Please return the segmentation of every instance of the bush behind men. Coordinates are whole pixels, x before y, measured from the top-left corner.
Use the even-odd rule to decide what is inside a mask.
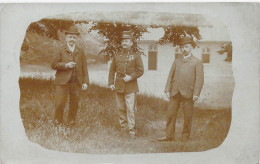
[[[139,90],[138,86],[137,79],[138,78],[143,75],[144,71],[143,63],[140,55],[136,53],[132,50],[133,40],[133,36],[131,31],[123,31],[122,40],[122,49],[116,54],[114,56],[110,67],[108,80],[108,84],[112,90],[115,90],[116,98],[116,103],[119,116],[119,121],[121,128],[121,132],[128,132],[132,140],[135,138],[136,131],[135,124],[135,113],[134,113],[137,109],[137,105],[136,94]],[[114,78],[116,73],[116,79]]]

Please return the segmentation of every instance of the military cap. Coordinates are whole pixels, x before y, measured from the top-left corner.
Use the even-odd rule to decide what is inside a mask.
[[[188,44],[192,44],[193,41],[191,37],[184,37],[180,39],[180,45]]]
[[[65,31],[65,35],[68,34],[72,34],[79,35],[80,34],[76,26],[72,26],[70,27],[66,30]]]
[[[133,36],[131,31],[123,31],[122,38],[123,39],[132,39]]]

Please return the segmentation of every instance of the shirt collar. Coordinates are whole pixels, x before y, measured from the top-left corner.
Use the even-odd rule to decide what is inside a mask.
[[[184,54],[183,56],[185,60],[191,56],[192,54],[190,52],[190,54],[186,56]]]
[[[67,45],[70,51],[73,52],[74,52],[75,48],[75,44],[72,46],[70,46],[67,42]]]

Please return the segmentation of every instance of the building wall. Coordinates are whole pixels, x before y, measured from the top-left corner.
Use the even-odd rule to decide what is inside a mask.
[[[224,43],[222,42],[199,42],[194,50],[193,48],[193,55],[202,60],[204,54],[209,54],[209,63],[204,63],[204,65],[211,65],[212,68],[217,67],[221,65],[225,65],[228,64],[224,61],[226,57],[226,54],[220,55],[216,52],[220,50],[220,45]],[[157,49],[157,71],[169,70],[169,69],[173,62],[175,58],[176,49],[178,49],[178,47],[173,47],[171,44],[161,45],[158,44]],[[150,45],[155,44],[155,42],[151,41],[149,42],[143,42],[139,43],[139,46],[144,50],[145,56],[142,56],[142,57],[144,64],[145,70],[148,70],[148,62],[149,50]],[[203,52],[204,48],[206,51],[208,48],[209,52],[205,51],[206,52]],[[150,71],[155,71],[153,70],[149,70]]]

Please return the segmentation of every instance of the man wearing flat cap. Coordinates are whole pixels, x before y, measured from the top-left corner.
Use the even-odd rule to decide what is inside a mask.
[[[115,90],[116,99],[116,103],[118,111],[119,117],[119,121],[121,128],[121,132],[128,132],[132,140],[135,138],[136,131],[135,126],[135,112],[137,109],[137,105],[136,94],[139,90],[138,86],[137,79],[143,75],[144,71],[143,63],[140,55],[132,50],[133,40],[132,31],[123,31],[122,40],[122,49],[116,54],[114,56],[110,67],[108,80],[108,84],[112,90]],[[116,74],[116,79],[115,77]]]
[[[78,109],[78,103],[80,98],[80,94],[81,90],[86,90],[89,83],[89,79],[87,66],[86,57],[82,49],[77,46],[76,44],[79,34],[78,30],[75,26],[71,26],[68,30],[65,31],[66,44],[59,49],[54,55],[52,62],[51,67],[56,70],[55,81],[56,86],[55,91],[55,112],[54,117],[55,123],[64,123],[63,117],[64,109],[66,102],[68,94],[69,96],[69,106],[68,121],[69,125],[74,125],[76,121],[76,117]]]
[[[175,59],[172,65],[168,78],[165,88],[165,93],[168,99],[170,99],[169,104],[167,111],[166,137],[160,138],[155,139],[160,142],[165,141],[173,141],[175,138],[175,130],[177,114],[181,103],[182,104],[184,116],[184,123],[182,133],[182,140],[185,141],[189,140],[190,136],[191,129],[192,123],[192,118],[194,110],[193,105],[194,107],[194,102],[198,100],[204,81],[204,77],[203,64],[199,59],[192,55],[192,51],[193,47],[192,46],[193,40],[189,37],[183,37],[180,41],[181,48],[183,55],[182,57]]]

